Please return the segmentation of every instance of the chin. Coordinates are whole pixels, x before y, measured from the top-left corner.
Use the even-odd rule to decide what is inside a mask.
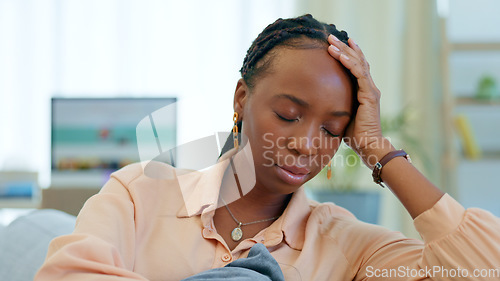
[[[257,178],[257,182],[266,189],[270,192],[280,194],[287,195],[293,193],[299,189],[303,184],[311,179],[310,175],[306,175],[303,181],[296,181],[284,180],[284,171],[280,171],[280,168],[276,165],[269,167],[262,167],[262,170],[256,172],[257,175],[261,175],[261,179]]]

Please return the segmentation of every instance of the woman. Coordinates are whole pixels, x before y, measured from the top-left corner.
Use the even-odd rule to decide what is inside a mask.
[[[380,109],[380,93],[371,79],[369,67],[361,50],[346,34],[307,15],[298,18],[279,20],[268,26],[252,44],[245,59],[234,95],[235,127],[219,163],[206,171],[189,173],[156,163],[143,169],[139,163],[115,172],[100,193],[89,200],[81,211],[73,234],[57,238],[51,244],[46,261],[35,280],[177,280],[218,268],[254,258],[253,246],[263,244],[277,262],[286,280],[419,280],[423,279],[448,280],[458,276],[480,281],[475,270],[492,270],[500,266],[500,220],[489,213],[478,209],[466,210],[450,197],[438,189],[413,167],[403,151],[397,151],[381,133],[379,113]],[[352,147],[373,172],[374,180],[389,187],[409,212],[424,241],[406,238],[399,233],[358,221],[347,211],[332,204],[320,204],[308,201],[301,186],[316,175],[332,158],[342,140]],[[494,271],[485,277],[498,278]],[[273,259],[264,259],[265,264],[273,264]]]

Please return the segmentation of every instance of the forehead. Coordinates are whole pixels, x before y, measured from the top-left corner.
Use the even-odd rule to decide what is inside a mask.
[[[273,50],[269,69],[266,74],[259,78],[255,85],[255,93],[265,93],[269,99],[270,95],[284,93],[296,95],[311,101],[317,101],[334,104],[339,107],[350,110],[352,103],[352,85],[347,70],[335,59],[328,54],[326,44],[322,47],[304,49],[283,47],[279,47]]]

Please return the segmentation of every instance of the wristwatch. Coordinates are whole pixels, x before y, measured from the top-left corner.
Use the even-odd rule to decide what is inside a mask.
[[[411,164],[411,159],[409,155],[403,150],[402,149],[400,150],[392,151],[387,154],[384,156],[375,164],[372,175],[374,182],[380,185],[384,188],[383,182],[381,178],[381,175],[382,169],[388,162],[396,157],[402,157],[406,158]]]

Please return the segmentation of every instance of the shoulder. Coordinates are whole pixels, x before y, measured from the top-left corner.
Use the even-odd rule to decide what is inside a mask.
[[[143,163],[134,163],[126,166],[112,173],[110,176],[111,179],[115,179],[117,180],[125,186],[127,186],[135,180],[140,177],[144,175]]]
[[[318,234],[327,239],[333,240],[338,243],[347,244],[372,243],[377,240],[404,239],[405,237],[399,232],[390,230],[382,226],[368,223],[359,220],[350,212],[346,209],[330,202],[322,203],[311,201],[310,205],[311,209],[311,214],[309,219],[310,223],[317,225]]]
[[[171,166],[161,162],[152,161],[148,162],[141,162],[128,165],[111,174],[110,179],[99,193],[103,195],[108,194],[108,197],[102,197],[101,199],[119,196],[119,197],[128,201],[134,205],[134,209],[136,213],[136,218],[143,216],[145,219],[149,216],[160,215],[175,215],[180,208],[182,208],[184,203],[183,196],[179,183],[178,177],[187,174],[188,170],[180,169]]]
[[[148,201],[152,203],[166,196],[178,196],[179,189],[178,176],[184,174],[184,170],[175,168],[165,163],[151,161],[149,162],[140,162],[128,165],[112,173],[109,180],[104,186],[100,193],[103,194],[126,194],[135,204],[139,201]]]
[[[171,181],[177,181],[177,176],[192,172],[189,170],[179,169],[165,163],[154,161],[150,161],[148,162],[139,162],[128,165],[114,172],[110,176],[110,178],[118,181],[124,186],[128,188],[140,183],[165,183]]]

